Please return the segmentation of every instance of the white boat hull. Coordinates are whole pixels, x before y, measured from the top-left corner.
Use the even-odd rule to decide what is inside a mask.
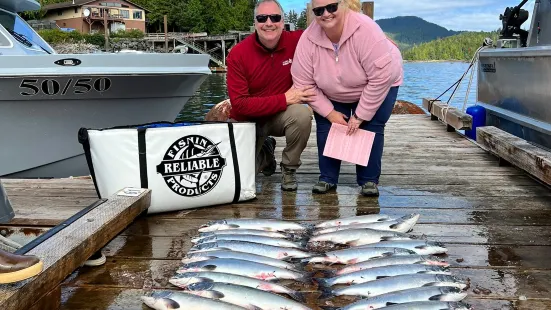
[[[25,177],[36,178],[80,176],[89,174],[82,148],[76,136],[80,127],[93,128],[104,128],[161,121],[173,121],[209,74],[208,55],[152,54],[133,55],[92,54],[82,55],[8,56],[0,58],[0,94],[0,177]],[[80,60],[80,66],[53,66],[53,61],[72,58]],[[25,68],[16,61],[26,61],[30,72],[23,74],[19,68]]]

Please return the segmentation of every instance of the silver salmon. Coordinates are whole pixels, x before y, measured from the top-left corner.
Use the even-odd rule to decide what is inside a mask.
[[[405,249],[385,247],[374,247],[372,248],[353,248],[327,252],[324,254],[303,260],[311,263],[340,264],[355,264],[359,262],[367,261],[375,258],[406,255],[413,255],[417,254],[413,251]]]
[[[190,284],[205,282],[216,282],[227,283],[245,286],[265,291],[268,291],[276,293],[286,294],[300,302],[305,302],[305,297],[303,293],[292,290],[282,285],[270,282],[234,274],[211,272],[192,272],[188,273],[178,274],[168,280],[173,285],[183,288],[187,288]]]
[[[204,232],[200,233],[198,237],[192,239],[192,243],[196,243],[196,241],[209,236],[216,235],[239,234],[254,235],[270,237],[277,238],[282,238],[287,239],[291,237],[286,233],[274,231],[257,230],[251,229],[229,229],[227,230],[220,230],[208,232]]]
[[[384,294],[367,299],[363,299],[339,309],[346,310],[355,310],[376,309],[395,304],[399,304],[411,302],[428,301],[435,300],[433,301],[455,302],[463,300],[467,295],[467,293],[456,287],[423,287],[419,288],[415,288]]]
[[[432,265],[448,267],[449,263],[437,257],[432,256],[412,255],[401,255],[399,256],[394,256],[377,258],[355,264],[346,266],[335,273],[338,275],[349,273],[361,270],[377,267],[394,265],[407,264],[415,264]]]
[[[243,252],[227,250],[215,250],[213,251],[207,251],[203,252],[189,253],[182,259],[182,263],[190,263],[194,262],[207,260],[215,258],[229,258],[238,259],[256,262],[287,269],[293,270],[297,270],[302,269],[300,264],[295,265],[281,260],[264,256]]]
[[[229,219],[210,221],[202,226],[197,230],[200,232],[208,232],[220,230],[235,229],[249,229],[271,231],[304,231],[308,228],[302,225],[289,221],[266,219],[243,218],[239,219]]]
[[[189,309],[206,310],[218,309],[223,310],[240,310],[247,309],[233,304],[198,296],[184,292],[168,291],[157,291],[149,296],[141,296],[141,300],[149,307],[158,310],[167,310],[189,308]]]
[[[305,258],[313,256],[314,254],[294,248],[290,248],[274,246],[244,241],[229,241],[221,241],[202,244],[197,246],[197,250],[189,252],[192,253],[213,250],[229,250],[250,253],[273,258],[285,260],[293,258]]]
[[[312,235],[317,235],[336,231],[352,229],[369,228],[379,230],[395,231],[405,233],[409,232],[414,226],[417,222],[420,216],[418,213],[412,213],[414,214],[407,215],[400,218],[372,223],[366,223],[334,227],[331,227],[315,231]]]
[[[240,275],[268,281],[282,279],[289,279],[307,283],[311,281],[311,273],[304,273],[249,261],[234,259],[220,259],[217,258],[209,260],[184,264],[177,270],[177,273],[194,272],[207,272],[205,271],[226,273]]]
[[[389,215],[381,214],[372,214],[368,215],[354,216],[352,217],[342,218],[321,222],[314,227],[319,228],[336,227],[340,226],[357,224],[364,223],[370,223],[382,221],[390,219]]]
[[[354,229],[344,230],[313,236],[309,239],[308,243],[321,242],[331,242],[337,244],[344,244],[352,246],[357,246],[381,242],[381,241],[402,240],[412,240],[408,234],[398,232],[369,229]]]
[[[348,287],[338,289],[322,288],[322,294],[319,298],[326,298],[345,295],[366,297],[371,298],[380,295],[396,291],[427,286],[443,286],[456,287],[460,289],[464,289],[468,286],[466,282],[452,275],[438,274],[408,274],[406,275],[401,275],[384,278],[359,284],[355,284]]]
[[[263,236],[251,235],[217,235],[208,237],[198,240],[197,244],[202,244],[212,242],[223,241],[221,240],[242,241],[251,242],[264,244],[283,247],[298,248],[304,248],[304,245],[288,240],[279,238],[275,238]]]
[[[341,275],[335,275],[335,271],[325,271],[326,276],[335,276],[331,278],[315,278],[316,282],[321,286],[327,287],[339,284],[357,284],[375,280],[386,277],[389,277],[407,274],[451,274],[448,267],[423,265],[419,264],[404,264],[402,265],[396,265],[377,267],[358,271]]]
[[[408,249],[413,251],[420,255],[428,255],[443,254],[449,251],[448,250],[443,243],[435,241],[415,240],[393,240],[389,241],[383,241],[376,243],[364,245],[360,246],[363,248],[378,247],[394,247]]]
[[[225,283],[209,282],[190,284],[187,288],[189,293],[204,297],[220,300],[243,307],[247,309],[278,310],[284,309],[293,310],[309,310],[309,308],[302,304],[287,298],[268,292],[252,288],[245,286]]]
[[[468,304],[461,302],[456,302],[434,301],[423,301],[419,302],[411,302],[400,304],[393,305],[381,308],[385,310],[472,310],[473,308]]]

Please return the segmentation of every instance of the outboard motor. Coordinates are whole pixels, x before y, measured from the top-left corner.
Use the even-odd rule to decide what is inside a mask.
[[[500,15],[500,20],[502,20],[502,30],[499,39],[515,39],[514,34],[518,34],[520,38],[521,47],[527,47],[527,40],[529,32],[520,28],[522,24],[528,20],[529,14],[528,10],[521,9],[529,0],[523,0],[518,6],[514,7],[507,7],[504,13]]]

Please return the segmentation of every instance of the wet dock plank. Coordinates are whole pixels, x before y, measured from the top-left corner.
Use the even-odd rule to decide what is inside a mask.
[[[381,183],[381,196],[377,198],[360,197],[355,182],[355,168],[344,163],[337,194],[313,195],[310,191],[318,176],[315,128],[303,157],[303,166],[299,171],[300,188],[296,194],[279,191],[280,174],[257,178],[258,199],[246,203],[185,210],[140,218],[103,248],[109,261],[103,266],[93,268],[81,267],[66,279],[62,288],[62,309],[147,309],[138,297],[153,289],[177,289],[168,282],[191,245],[190,240],[200,225],[210,220],[232,217],[239,218],[253,217],[292,220],[308,223],[340,217],[377,213],[385,213],[396,216],[416,212],[422,215],[412,234],[444,242],[449,249],[447,260],[452,264],[452,273],[471,278],[468,301],[476,309],[551,309],[551,302],[549,257],[551,253],[551,190],[517,167],[500,167],[496,158],[456,133],[446,132],[446,126],[423,115],[392,116],[387,126]],[[14,201],[28,204],[32,212],[21,209],[16,219],[20,226],[11,233],[22,234],[28,229],[44,229],[43,225],[51,225],[83,207],[88,200],[96,197],[90,180],[55,180],[35,180],[29,187],[21,186],[20,180],[3,181]],[[314,288],[302,287],[303,292],[310,290],[309,305],[313,308],[328,304],[318,300]],[[473,292],[477,285],[490,290],[489,294]],[[283,140],[278,138],[278,162],[281,156]],[[335,299],[333,305],[342,305],[347,300]],[[73,192],[81,192],[80,199],[75,199]],[[57,204],[48,212],[46,205]]]
[[[144,190],[140,195],[129,197],[116,194],[90,207],[83,213],[59,226],[60,230],[46,228],[42,231],[34,230],[35,236],[40,239],[39,235],[48,234],[47,238],[32,244],[27,243],[15,253],[33,255],[40,258],[44,264],[42,272],[36,276],[19,282],[7,285],[0,285],[0,309],[17,309],[41,308],[54,305],[53,299],[59,300],[61,292],[59,285],[63,280],[86,261],[92,254],[110,241],[128,225],[140,214],[150,206],[151,190]],[[3,231],[7,237],[14,237],[6,233],[12,224],[8,223]],[[35,301],[44,300],[40,305],[35,305]],[[8,198],[11,193],[8,188]]]

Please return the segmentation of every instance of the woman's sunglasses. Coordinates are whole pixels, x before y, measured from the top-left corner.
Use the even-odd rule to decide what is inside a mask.
[[[265,23],[269,17],[273,23],[281,22],[282,16],[279,14],[275,14],[267,15],[263,14],[261,15],[257,15],[256,18],[257,22],[261,23]]]
[[[316,16],[322,16],[325,10],[327,10],[328,13],[333,13],[337,11],[339,2],[335,2],[337,3],[332,3],[325,6],[317,7],[312,9],[312,10]]]

